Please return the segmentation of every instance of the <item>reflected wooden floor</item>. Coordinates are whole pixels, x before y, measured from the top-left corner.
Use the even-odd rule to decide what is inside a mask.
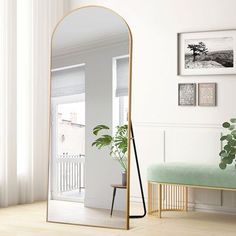
[[[70,223],[74,224],[89,225],[101,226],[114,228],[119,228],[124,229],[126,226],[125,216],[125,212],[114,210],[111,218],[110,214],[110,210],[84,207],[84,203],[75,202],[63,201],[51,200],[49,203],[49,212],[48,217],[49,221],[58,222]]]
[[[148,236],[220,236],[224,235],[231,236],[236,236],[236,216],[219,214],[195,212],[181,213],[178,212],[174,213],[163,213],[164,219],[158,219],[154,217],[145,217],[144,219],[132,220],[131,223],[131,230],[128,231],[124,230],[118,230],[80,226],[52,223],[48,223],[45,221],[46,215],[46,203],[42,202],[33,204],[16,206],[3,209],[0,209],[0,236],[79,236]],[[135,206],[134,208],[139,212],[139,208]]]

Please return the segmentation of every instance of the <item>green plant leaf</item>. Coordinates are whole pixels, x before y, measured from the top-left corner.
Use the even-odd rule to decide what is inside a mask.
[[[128,142],[127,135],[123,136],[120,135],[120,136],[115,137],[114,142],[114,143],[118,149],[120,149],[123,154],[125,154],[127,151],[128,146]]]
[[[222,141],[226,140],[227,136],[225,135],[221,137],[220,140]]]
[[[233,136],[230,134],[229,133],[226,137],[227,142],[228,141],[232,140]]]
[[[219,166],[221,169],[225,169],[227,166],[228,165],[232,164],[235,159],[236,153],[236,118],[232,118],[231,117],[230,122],[224,122],[222,125],[223,127],[228,129],[230,132],[227,133],[229,134],[225,134],[219,139],[222,141],[223,141],[227,140],[227,144],[223,147],[224,151],[223,149],[219,154],[221,158],[221,162],[220,162]]]
[[[221,125],[225,128],[229,128],[230,127],[230,123],[229,122],[225,122]]]
[[[228,156],[227,152],[224,150],[223,149],[220,153],[220,156],[223,157],[223,158]]]
[[[236,130],[234,130],[230,133],[234,136],[236,136]],[[222,137],[223,137],[223,136],[222,135]]]
[[[219,166],[221,169],[225,169],[226,168],[226,164],[222,162],[219,164]]]
[[[127,170],[127,156],[128,136],[128,125],[121,125],[123,126],[118,126],[116,127],[116,131],[114,136],[111,136],[107,134],[104,134],[97,138],[92,144],[92,146],[94,146],[100,149],[108,145],[110,156],[111,157],[118,161],[120,165],[123,170]],[[93,134],[97,136],[101,130],[108,130],[109,128],[108,126],[104,125],[97,125],[93,130]]]
[[[227,151],[223,150],[219,153],[219,157],[220,156],[224,153],[227,153],[225,152]]]
[[[233,147],[231,147],[230,154],[235,155],[236,153],[236,149]]]
[[[226,163],[227,164],[232,164],[233,160],[232,158],[227,158]]]
[[[232,123],[236,123],[236,118],[231,118],[230,121]]]
[[[229,156],[230,159],[234,160],[235,158],[235,154],[230,153]]]
[[[227,145],[224,146],[224,149],[229,152],[231,150],[231,146],[227,144]]]
[[[94,135],[97,135],[99,131],[104,130],[109,130],[109,127],[105,125],[96,125],[98,126],[94,127],[93,132]]]
[[[98,149],[102,149],[100,148],[107,146],[111,144],[112,138],[110,135],[102,135],[102,136],[93,142],[92,145],[93,146],[95,145]]]
[[[236,146],[236,140],[232,139],[230,140],[229,140],[228,144],[231,146]]]

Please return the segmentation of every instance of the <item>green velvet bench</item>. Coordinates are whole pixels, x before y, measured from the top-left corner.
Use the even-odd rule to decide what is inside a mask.
[[[236,170],[233,165],[229,166],[224,170],[221,170],[217,164],[215,165],[187,164],[185,163],[165,163],[159,164],[152,165],[148,168],[147,172],[148,188],[148,213],[152,215],[157,215],[160,219],[162,211],[188,211],[188,187],[211,189],[223,190],[236,191]]]

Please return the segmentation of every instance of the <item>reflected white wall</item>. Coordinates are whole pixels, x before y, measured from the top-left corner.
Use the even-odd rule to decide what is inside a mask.
[[[109,152],[107,149],[99,150],[91,146],[96,137],[92,135],[92,129],[98,124],[105,124],[112,127],[112,58],[118,56],[127,55],[128,51],[128,40],[123,41],[109,44],[91,50],[87,50],[82,53],[78,52],[71,55],[55,56],[53,59],[53,68],[55,68],[77,64],[85,63],[85,77],[86,125],[85,138],[86,142],[85,146],[86,164],[85,186],[86,184],[85,206],[92,207],[110,209],[112,197],[112,190],[111,184],[121,184],[121,169],[118,163],[109,157]],[[126,194],[125,190],[117,190],[117,194],[114,209],[124,210],[125,206]]]

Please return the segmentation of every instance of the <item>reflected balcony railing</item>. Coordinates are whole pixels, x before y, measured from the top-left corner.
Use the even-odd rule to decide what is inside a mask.
[[[58,155],[57,161],[56,166],[57,164],[57,189],[58,193],[60,193],[77,190],[81,193],[81,190],[85,188],[85,175],[84,177],[85,170],[84,172],[85,155],[83,154],[72,155],[66,154],[61,154],[63,155]]]

